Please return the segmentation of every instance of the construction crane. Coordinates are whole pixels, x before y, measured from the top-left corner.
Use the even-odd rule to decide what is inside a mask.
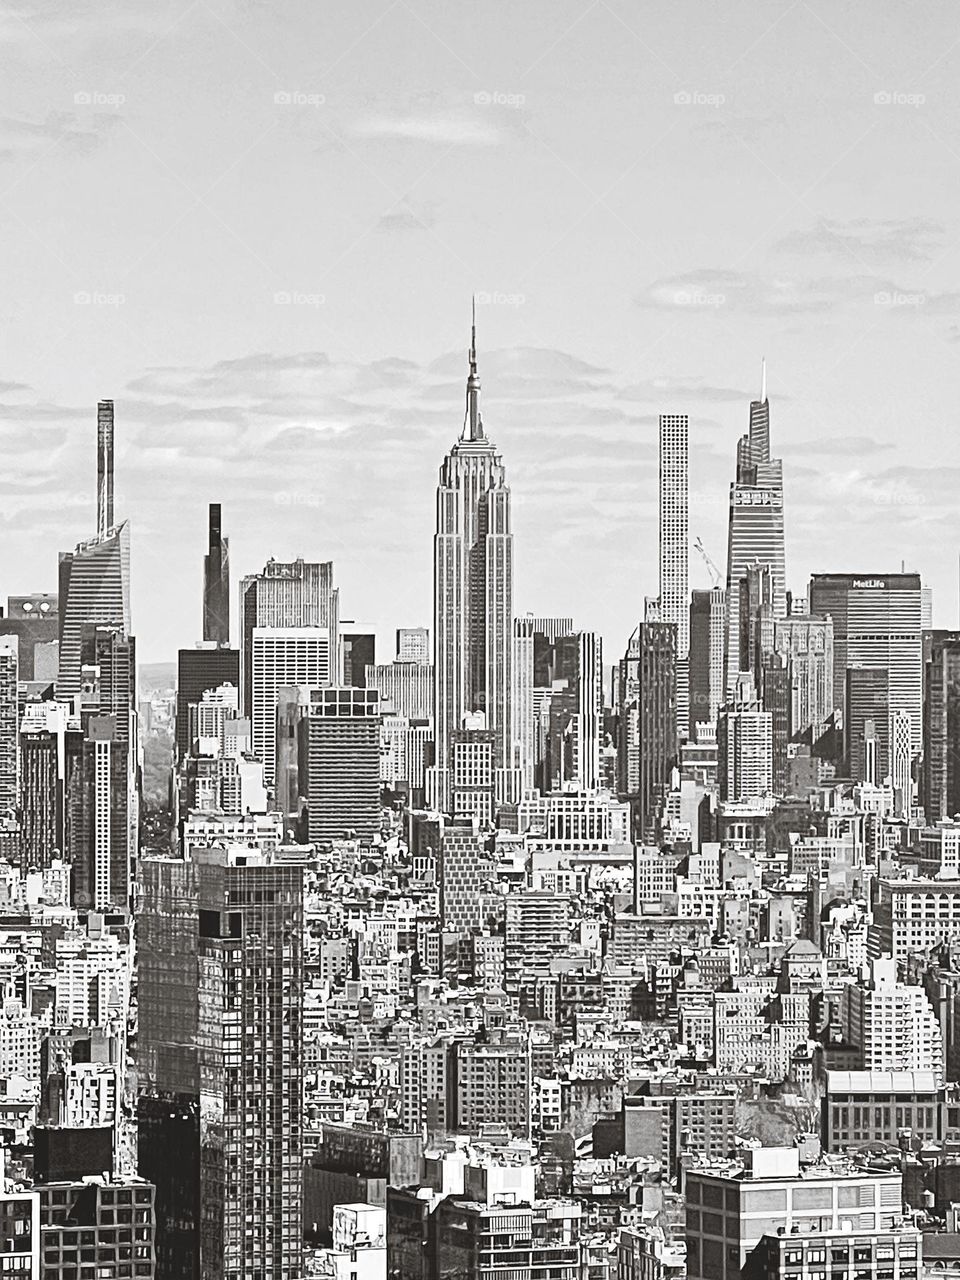
[[[721,587],[723,579],[717,567],[705,549],[699,536],[698,536],[695,543],[695,549],[698,551],[705,563],[713,581],[713,586],[717,588]]]

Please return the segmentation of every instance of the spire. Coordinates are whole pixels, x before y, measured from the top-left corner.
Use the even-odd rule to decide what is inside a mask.
[[[483,428],[479,404],[480,382],[477,370],[476,335],[476,300],[474,295],[472,302],[471,344],[469,354],[469,372],[466,395],[466,409],[463,438],[469,440],[483,440]]]
[[[761,385],[760,404],[764,403],[767,399],[766,388],[766,368],[765,357],[762,357],[761,366]]]

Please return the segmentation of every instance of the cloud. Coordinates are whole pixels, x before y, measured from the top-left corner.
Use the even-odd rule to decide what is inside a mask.
[[[78,154],[86,154],[98,147],[107,133],[114,128],[120,117],[114,112],[106,113],[95,112],[87,119],[82,119],[74,113],[54,112],[42,120],[32,120],[15,117],[0,117],[0,160],[11,160],[32,156],[59,145]]]
[[[392,210],[381,217],[377,224],[377,229],[384,232],[398,232],[430,230],[437,224],[436,205],[430,204],[415,208],[404,200]]]
[[[795,443],[784,443],[782,450],[787,457],[794,452],[804,455],[839,456],[864,457],[878,452],[891,450],[894,446],[890,443],[877,440],[867,436],[838,436],[799,441]],[[798,474],[795,465],[792,470],[793,475]]]
[[[355,125],[354,134],[365,139],[406,141],[453,146],[483,147],[500,145],[506,135],[492,124],[460,115],[441,116],[372,117]]]
[[[907,219],[889,220],[863,218],[846,221],[823,219],[812,227],[795,231],[781,240],[776,247],[784,251],[804,256],[817,254],[846,261],[858,260],[865,265],[880,266],[890,262],[915,262],[929,260],[942,244],[946,233],[942,224],[927,218],[916,217]]]

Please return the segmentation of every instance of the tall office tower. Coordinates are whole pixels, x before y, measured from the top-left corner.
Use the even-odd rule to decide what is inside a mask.
[[[750,565],[741,579],[739,594],[740,619],[739,672],[750,672],[757,688],[761,688],[761,674],[767,657],[774,652],[774,630],[772,578],[768,565]]]
[[[776,796],[785,796],[788,788],[788,746],[790,735],[791,686],[789,668],[780,655],[766,654],[760,671],[761,687],[760,707],[771,716],[771,789]]]
[[[885,669],[889,674],[889,710],[905,710],[911,718],[912,750],[915,757],[920,752],[922,743],[923,661],[921,582],[918,574],[902,573],[892,575],[818,574],[812,576],[809,589],[810,611],[815,615],[832,618],[834,642],[834,707],[843,707],[847,684],[847,670],[854,667]]]
[[[451,734],[447,793],[450,814],[456,821],[477,818],[483,831],[493,826],[496,809],[497,759],[498,739],[494,730],[485,729],[482,716],[466,717],[464,727]]]
[[[746,673],[740,673],[730,702],[720,713],[717,736],[718,750],[718,776],[721,802],[755,801],[771,794],[773,787],[773,715],[768,711],[762,710],[752,678]]]
[[[114,408],[112,399],[98,402],[98,478],[97,501],[97,535],[102,538],[113,526],[114,522]]]
[[[23,682],[46,680],[53,683],[57,676],[57,662],[50,663],[50,656],[56,654],[59,631],[58,598],[56,594],[35,593],[30,595],[8,597],[5,615],[0,618],[0,636],[12,635],[19,638],[19,679]]]
[[[130,553],[129,524],[125,521],[103,534],[79,544],[73,553],[61,553],[59,565],[59,596],[60,604],[58,698],[68,698],[82,691],[82,633],[85,625],[100,624],[119,626],[128,634],[131,630],[130,607]]]
[[[383,702],[389,705],[391,709],[412,720],[426,721],[431,720],[434,713],[434,671],[432,663],[398,660],[392,663],[367,666],[365,673],[365,688],[379,690]]]
[[[790,685],[790,738],[817,743],[834,709],[834,678],[833,623],[831,618],[822,618],[796,613],[774,622],[774,651],[787,665]]]
[[[157,1280],[251,1280],[255,1277],[296,1280],[301,1273],[303,1123],[302,1106],[303,863],[238,844],[194,850],[189,860],[147,858],[141,864],[141,895],[138,915],[139,985],[138,1076],[139,1173],[157,1186]]]
[[[82,684],[82,627],[99,623],[120,626],[129,635],[131,630],[130,607],[130,555],[129,526],[126,521],[114,526],[113,401],[101,401],[98,406],[98,438],[97,535],[79,544],[73,553],[61,553],[59,567],[59,670],[57,682],[57,697],[69,697],[79,692]]]
[[[645,839],[655,828],[658,810],[669,785],[671,772],[677,756],[675,663],[676,659],[676,627],[669,623],[644,622],[638,625],[631,637],[619,668],[618,789],[621,798],[629,800],[634,814],[634,831],[637,839]]]
[[[431,663],[431,654],[429,636],[429,629],[422,627],[415,628],[397,628],[396,633],[396,662],[402,662]]]
[[[542,637],[546,643],[552,644],[561,636],[569,635],[574,633],[574,625],[572,617],[554,617],[536,616],[527,612],[524,616],[524,621],[528,624],[534,634]]]
[[[19,677],[19,637],[0,635],[0,814],[16,812],[19,800],[20,768],[18,687]]]
[[[738,443],[736,480],[731,484],[730,495],[727,571],[727,616],[725,658],[727,696],[733,692],[739,670],[740,584],[750,566],[759,564],[770,566],[773,617],[786,617],[786,599],[782,461],[770,458],[769,411],[764,364],[760,400],[751,403],[749,432]]]
[[[933,628],[933,589],[930,587],[921,586],[921,626],[924,631],[931,631]]]
[[[692,592],[690,605],[688,682],[689,688],[689,734],[694,737],[698,723],[715,723],[725,696],[724,656],[725,650],[725,591],[718,586],[708,590],[696,590]]]
[[[225,648],[229,646],[230,621],[229,610],[229,540],[222,535],[221,504],[210,503],[208,513],[208,551],[204,558],[203,631],[203,640]]]
[[[678,732],[685,737],[689,724],[689,593],[688,584],[689,562],[688,529],[688,454],[689,420],[686,414],[660,414],[659,419],[659,595],[661,610],[660,620],[677,625],[677,694]]]
[[[339,592],[334,586],[333,562],[313,563],[299,559],[288,564],[270,559],[261,574],[245,577],[240,584],[240,623],[242,631],[241,689],[243,714],[253,717],[254,685],[255,679],[253,670],[254,632],[255,628],[323,628],[327,631],[329,651],[329,684],[337,683],[340,669]],[[319,683],[314,680],[294,683]]]
[[[20,732],[21,775],[20,786],[21,866],[23,871],[44,869],[49,866],[55,854],[65,852],[66,788],[68,761],[68,736],[75,743],[81,740],[79,713],[73,715],[68,704],[48,701],[27,704],[24,710]]]
[[[376,689],[338,688],[310,690],[310,704],[302,706],[298,724],[298,784],[305,811],[302,835],[305,841],[319,843],[355,837],[369,842],[381,829],[380,780],[380,745],[381,729],[380,696]]]
[[[240,654],[238,649],[223,648],[213,641],[208,641],[192,649],[179,650],[178,664],[175,736],[178,760],[182,760],[191,750],[191,709],[199,705],[205,693],[219,688],[225,684],[232,684],[240,691]]]
[[[845,753],[848,772],[855,781],[873,782],[878,785],[888,776],[890,766],[889,743],[889,726],[891,713],[889,673],[885,668],[865,667],[848,667],[846,674],[847,687],[844,708],[844,727]],[[869,735],[874,744],[868,751],[876,774],[872,778],[866,771],[867,760],[863,744]],[[872,727],[868,736],[866,729],[868,723]]]
[[[264,781],[269,788],[274,782],[276,767],[277,721],[280,689],[307,685],[313,688],[331,685],[333,658],[330,635],[327,627],[313,626],[267,627],[253,628],[250,640],[252,682],[251,693],[251,720],[253,753],[264,765]]]
[[[447,785],[453,736],[472,712],[483,712],[486,728],[496,736],[495,766],[498,771],[512,770],[513,543],[510,521],[510,492],[502,459],[484,432],[480,409],[480,381],[477,370],[475,323],[472,330],[463,431],[440,468],[437,496],[437,520],[434,547],[434,572],[437,796],[442,807],[448,803]]]
[[[375,635],[371,633],[343,632],[341,636],[342,664],[342,686],[361,688],[366,687],[366,672],[368,667],[375,665]]]
[[[926,821],[931,824],[960,814],[960,754],[956,751],[960,739],[960,632],[938,631],[931,636],[930,652],[925,671],[923,738],[923,789],[922,798]]]

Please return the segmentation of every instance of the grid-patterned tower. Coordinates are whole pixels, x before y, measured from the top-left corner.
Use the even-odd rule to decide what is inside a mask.
[[[660,617],[663,622],[676,624],[677,630],[677,706],[679,731],[686,736],[689,716],[689,677],[688,670],[690,625],[688,580],[689,566],[688,531],[688,499],[689,477],[688,453],[689,421],[686,414],[661,414],[659,418],[659,583]]]
[[[740,589],[750,567],[768,566],[771,582],[773,619],[786,617],[785,545],[784,535],[782,460],[770,458],[769,407],[764,363],[760,399],[751,403],[749,432],[738,443],[736,480],[731,484],[730,495],[726,603],[727,614],[725,663],[727,697],[731,696],[736,685],[740,664]]]
[[[441,466],[437,494],[437,521],[434,551],[436,762],[442,778],[450,768],[451,737],[462,728],[465,715],[480,711],[485,715],[486,729],[495,734],[495,768],[512,768],[513,546],[510,517],[510,494],[502,459],[484,432],[480,411],[480,381],[477,370],[475,322],[469,356],[465,419],[462,433]],[[445,803],[444,784],[441,780],[439,798]]]

